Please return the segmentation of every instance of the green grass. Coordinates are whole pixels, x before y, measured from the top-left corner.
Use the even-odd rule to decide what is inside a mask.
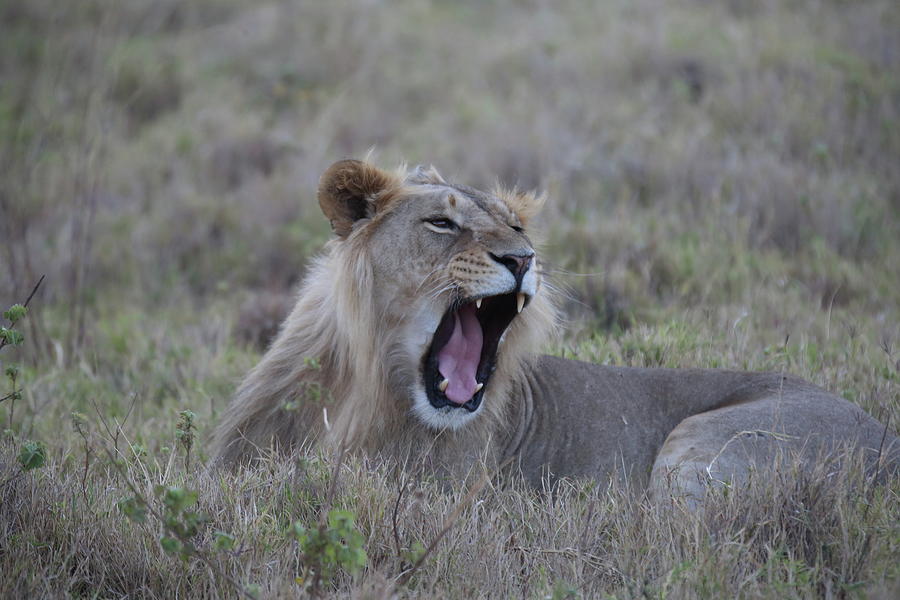
[[[353,456],[336,462],[311,450],[294,460],[274,458],[253,472],[207,473],[208,435],[237,383],[261,356],[261,343],[284,314],[307,260],[330,236],[314,197],[318,177],[332,161],[374,149],[378,164],[434,163],[446,178],[488,188],[495,181],[548,190],[551,199],[537,226],[552,282],[562,290],[568,331],[548,352],[609,364],[789,371],[842,395],[896,428],[900,420],[900,198],[900,10],[894,1],[746,3],[654,2],[400,2],[254,3],[247,0],[20,2],[0,1],[0,308],[22,301],[42,273],[48,276],[20,325],[25,344],[0,350],[2,366],[19,365],[23,398],[0,406],[0,597],[237,597],[242,591],[268,597],[301,595],[316,584],[325,596],[711,598],[895,597],[900,589],[900,481],[876,487],[849,468],[840,476],[791,479],[725,494],[694,515],[653,506],[639,491],[572,481],[552,496],[493,479],[472,498],[462,484],[431,481]],[[364,568],[317,553],[288,534],[296,522],[314,530],[331,509],[351,510],[367,558]],[[192,512],[210,517],[191,538],[199,553],[167,554],[159,538],[175,539],[162,520],[188,523]],[[28,439],[45,444],[47,465],[24,472],[17,457]],[[184,409],[197,414],[189,468],[176,426]],[[197,491],[196,505],[167,507],[155,486]],[[128,497],[145,499],[157,514],[135,523],[119,508]],[[403,575],[435,539],[434,548],[407,581]],[[312,582],[323,564],[334,568],[328,581]],[[444,537],[437,538],[456,507],[461,511]]]

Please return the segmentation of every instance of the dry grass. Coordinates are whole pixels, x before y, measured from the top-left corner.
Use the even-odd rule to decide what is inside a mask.
[[[313,196],[318,177],[332,161],[376,149],[378,163],[433,162],[447,177],[483,187],[495,181],[546,188],[552,198],[540,225],[553,280],[568,291],[569,332],[553,353],[619,364],[788,370],[841,394],[897,427],[900,417],[900,10],[891,0],[762,2],[529,0],[376,2],[362,1],[252,3],[247,0],[0,2],[0,305],[23,299],[41,274],[48,276],[23,327],[27,343],[0,359],[21,364],[25,394],[14,409],[0,404],[0,597],[234,597],[238,592],[226,576],[269,597],[298,595],[304,561],[284,530],[296,519],[312,525],[330,502],[354,511],[366,540],[367,567],[355,575],[340,573],[327,595],[427,597],[895,597],[900,590],[898,480],[878,488],[855,473],[781,481],[717,498],[698,515],[658,510],[637,491],[574,481],[552,496],[494,482],[478,495],[406,585],[395,584],[417,542],[427,547],[467,490],[407,476],[402,496],[395,472],[354,457],[342,467],[336,498],[328,499],[332,460],[310,454],[299,463],[272,460],[253,472],[212,476],[204,472],[206,436],[241,376],[254,364],[308,258],[329,235]],[[213,565],[166,555],[158,543],[160,524],[135,525],[114,507],[129,492],[126,476],[147,494],[159,483],[195,488],[212,520],[200,537]],[[174,429],[182,408],[198,414],[193,469],[186,474]],[[24,438],[47,444],[48,467],[21,475],[14,456]],[[239,553],[214,552],[209,545],[216,528],[236,535]],[[102,421],[121,423],[119,467],[104,452],[112,443]],[[391,522],[395,505],[404,519],[396,532]],[[84,414],[80,435],[71,412]]]
[[[492,485],[467,502],[465,489],[398,475],[392,470],[353,460],[341,467],[334,505],[355,512],[368,555],[367,569],[353,577],[343,573],[325,588],[325,596],[480,597],[767,597],[889,597],[896,591],[898,527],[897,488],[875,488],[852,470],[803,478],[788,469],[777,482],[714,497],[697,515],[680,505],[657,507],[639,492],[614,484],[608,490],[589,482],[566,482],[552,494],[530,491],[513,482]],[[213,518],[197,546],[211,555],[211,566],[165,554],[157,541],[162,532],[158,522],[143,526],[127,521],[115,505],[124,495],[122,477],[103,460],[93,459],[85,488],[82,483],[77,450],[74,459],[55,460],[36,477],[21,478],[6,487],[0,512],[5,549],[0,554],[4,575],[0,589],[7,598],[61,595],[152,598],[237,596],[238,591],[226,576],[265,597],[285,597],[302,593],[300,552],[284,533],[294,520],[316,524],[330,486],[331,462],[309,453],[298,461],[265,462],[259,469],[234,474],[184,473],[173,465],[146,458],[128,460],[125,467],[148,498],[155,483],[187,485],[200,492],[200,507]],[[419,544],[426,547],[444,526],[449,513],[462,502],[463,512],[420,569],[405,586],[396,583],[410,566],[409,553]],[[237,538],[234,552],[212,552],[213,530],[225,530]]]

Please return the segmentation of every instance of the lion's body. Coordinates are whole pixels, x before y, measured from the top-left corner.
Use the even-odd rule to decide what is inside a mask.
[[[635,369],[610,367],[535,355],[534,348],[552,334],[555,315],[531,245],[521,229],[539,204],[533,196],[501,192],[489,194],[445,183],[436,172],[419,170],[408,176],[389,174],[353,160],[329,168],[319,188],[320,203],[338,236],[312,265],[294,308],[268,352],[243,382],[216,433],[218,459],[233,464],[274,446],[286,450],[303,443],[347,446],[370,454],[421,461],[440,471],[463,476],[477,461],[510,464],[536,486],[546,477],[591,477],[601,481],[620,473],[641,484],[700,495],[708,482],[738,480],[787,456],[808,466],[849,449],[861,449],[866,459],[896,469],[900,459],[900,439],[858,407],[802,380],[778,374],[712,370]]]
[[[859,407],[798,378],[787,375],[724,370],[633,368],[603,366],[552,357],[540,357],[517,391],[516,404],[522,414],[505,454],[516,457],[522,474],[535,485],[548,475],[586,477],[604,480],[615,473],[641,485],[680,490],[698,497],[707,483],[743,479],[751,468],[760,470],[785,459],[790,465],[795,458],[808,462],[842,458],[848,450],[862,447],[872,465],[881,456],[886,464],[895,465],[899,459],[900,440]]]

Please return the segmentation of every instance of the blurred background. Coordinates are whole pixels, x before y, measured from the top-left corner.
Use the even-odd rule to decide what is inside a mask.
[[[550,200],[536,227],[568,320],[566,334],[550,351],[593,360],[630,364],[789,369],[878,410],[896,413],[900,300],[900,5],[893,0],[669,1],[648,0],[330,1],[170,0],[0,1],[0,304],[22,302],[42,274],[47,276],[22,327],[27,343],[0,358],[21,360],[30,382],[23,411],[5,426],[51,428],[55,418],[94,399],[115,414],[136,394],[146,423],[172,406],[193,406],[211,419],[278,327],[309,259],[331,234],[314,198],[318,177],[334,160],[371,154],[377,165],[432,163],[448,179],[480,187],[501,183],[549,191]]]

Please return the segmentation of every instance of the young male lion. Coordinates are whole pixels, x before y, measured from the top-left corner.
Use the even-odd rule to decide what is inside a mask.
[[[511,465],[536,486],[543,477],[584,476],[602,479],[623,472],[641,485],[670,486],[692,495],[701,495],[708,481],[740,481],[752,470],[770,468],[777,456],[792,455],[807,466],[850,447],[862,451],[866,461],[895,469],[900,459],[900,439],[860,408],[803,380],[777,373],[625,368],[595,365],[533,353],[555,325],[553,305],[541,280],[540,261],[524,229],[542,201],[534,195],[501,191],[487,193],[444,181],[435,170],[419,168],[410,173],[388,173],[361,161],[345,160],[332,165],[321,178],[317,198],[336,235],[312,264],[294,308],[268,352],[242,383],[216,432],[217,456],[223,462],[243,461],[274,444],[285,450],[300,443],[340,444],[372,454],[422,459],[435,469],[462,475],[478,460]]]

